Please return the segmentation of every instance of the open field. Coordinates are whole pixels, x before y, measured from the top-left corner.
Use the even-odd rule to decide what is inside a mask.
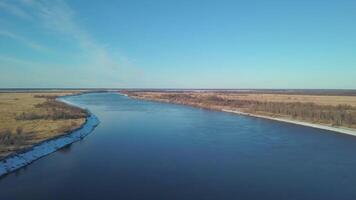
[[[202,108],[217,110],[228,110],[264,116],[284,119],[336,127],[350,128],[356,129],[356,96],[338,95],[331,95],[325,94],[321,95],[311,94],[275,93],[264,93],[230,92],[226,91],[222,92],[216,91],[187,91],[183,92],[157,91],[121,91],[129,96],[134,98],[189,105]]]
[[[220,97],[233,100],[241,100],[269,102],[276,102],[293,103],[297,102],[304,103],[313,103],[319,105],[332,105],[330,106],[345,105],[356,106],[356,96],[333,96],[311,95],[306,95],[284,94],[216,94]]]
[[[0,159],[10,154],[27,148],[42,141],[50,139],[80,127],[85,121],[87,115],[86,111],[76,108],[55,100],[56,97],[61,96],[74,94],[78,92],[67,91],[65,92],[25,93],[0,93]]]

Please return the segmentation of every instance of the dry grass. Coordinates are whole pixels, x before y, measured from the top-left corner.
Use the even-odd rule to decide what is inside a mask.
[[[325,96],[319,95],[303,95],[281,94],[238,94],[234,93],[232,94],[219,94],[218,96],[225,98],[231,99],[246,100],[251,100],[271,102],[282,102],[289,103],[293,102],[308,103],[314,103],[318,105],[330,105],[334,106],[341,105],[347,105],[356,106],[356,96]]]
[[[216,110],[234,110],[242,112],[267,116],[307,122],[326,125],[351,128],[356,128],[356,96],[316,95],[286,94],[274,94],[252,93],[222,92],[148,92],[142,91],[138,92],[128,91],[123,93],[125,93],[132,97],[143,99],[182,104],[198,107]]]
[[[303,103],[314,103],[318,105],[329,105],[333,106],[342,105],[348,105],[356,107],[356,96],[338,96],[316,95],[304,95],[282,94],[266,94],[244,93],[237,93],[235,92],[231,93],[223,92],[225,93],[213,92],[183,92],[185,93],[179,92],[178,93],[172,92],[126,92],[132,96],[138,96],[149,99],[150,98],[159,98],[163,95],[184,95],[189,96],[195,98],[203,98],[213,96],[227,100],[243,100],[265,102],[273,102],[296,103],[296,102]]]
[[[54,97],[72,94],[72,92],[69,93],[62,92],[58,93],[0,93],[0,159],[3,157],[22,149],[29,147],[35,144],[53,137],[59,136],[65,132],[80,127],[85,121],[85,114],[79,117],[67,118],[64,117],[60,118],[48,117],[53,116],[54,112],[70,112],[73,108],[70,106],[65,106],[61,105],[61,107],[54,110],[50,107],[56,107],[56,104],[48,104],[49,101],[54,101],[50,97]],[[28,119],[22,119],[18,116],[29,114],[34,114],[34,113],[40,116],[47,116],[32,120]],[[38,106],[40,105],[46,105],[44,106]]]

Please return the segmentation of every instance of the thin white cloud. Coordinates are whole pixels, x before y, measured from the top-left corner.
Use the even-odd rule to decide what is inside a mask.
[[[118,61],[113,58],[108,51],[91,38],[90,34],[86,30],[79,26],[76,20],[76,14],[74,10],[68,6],[65,1],[61,0],[39,0],[37,1],[31,1],[30,5],[34,10],[40,20],[47,29],[66,36],[76,41],[81,48],[83,53],[87,54],[94,59],[93,63],[94,62],[110,68],[115,69],[120,67]]]
[[[41,51],[49,51],[49,49],[48,48],[41,45],[29,39],[19,35],[13,33],[8,31],[2,30],[0,30],[0,36],[10,38],[14,40],[18,41],[33,49]]]
[[[92,80],[100,84],[100,82],[105,83],[111,80],[112,85],[119,85],[135,80],[136,75],[141,75],[128,59],[122,59],[123,56],[117,56],[114,51],[109,50],[92,38],[91,34],[87,30],[80,26],[77,20],[79,16],[64,0],[12,0],[13,4],[3,1],[1,2],[0,7],[6,10],[16,16],[27,20],[31,20],[31,23],[36,23],[36,27],[42,27],[44,32],[50,32],[53,34],[66,39],[72,40],[81,50],[82,51],[77,53],[85,58],[79,66],[73,66],[73,69],[86,70],[81,73],[86,74],[87,80],[93,79]],[[12,32],[0,30],[0,36],[8,37],[21,42],[35,49],[46,49],[43,46],[24,37],[19,34]],[[48,65],[49,68],[54,70],[53,65]],[[33,64],[27,63],[28,64],[35,67]],[[18,63],[17,61],[13,60],[11,61]],[[24,61],[22,64],[26,64]]]

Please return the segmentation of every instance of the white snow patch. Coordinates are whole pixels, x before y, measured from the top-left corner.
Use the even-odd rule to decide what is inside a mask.
[[[247,113],[239,111],[234,110],[230,110],[222,109],[222,111],[232,113],[249,116],[254,117],[267,119],[272,120],[289,123],[305,126],[319,129],[337,132],[346,134],[356,136],[356,130],[354,129],[342,128],[338,127],[334,127],[325,125],[317,124],[292,120],[279,118],[266,116],[254,114]]]

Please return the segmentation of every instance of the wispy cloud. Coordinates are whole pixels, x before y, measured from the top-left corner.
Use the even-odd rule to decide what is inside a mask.
[[[0,30],[0,36],[10,38],[14,40],[16,40],[28,46],[33,49],[41,51],[49,51],[49,49],[48,48],[37,43],[29,39],[24,37],[8,31],[2,30]]]
[[[76,13],[65,1],[61,0],[46,0],[30,1],[28,0],[24,3],[31,6],[35,13],[37,13],[37,16],[43,24],[46,29],[51,30],[57,33],[73,39],[79,45],[82,50],[82,53],[88,54],[94,60],[91,62],[99,64],[99,63],[107,68],[116,69],[120,67],[120,65],[117,60],[118,59],[113,58],[109,52],[92,38],[88,32],[80,26],[78,24],[76,20]]]
[[[110,80],[115,84],[127,80],[127,77],[131,77],[137,72],[132,65],[128,66],[127,63],[131,63],[126,59],[122,62],[123,59],[107,49],[92,37],[90,33],[77,22],[78,14],[63,0],[12,0],[11,2],[5,0],[3,1],[0,0],[0,8],[5,10],[17,17],[36,23],[46,31],[73,41],[82,51],[77,54],[82,54],[88,60],[83,60],[83,63],[77,67],[87,70],[87,74],[92,74],[93,81]],[[0,36],[7,37],[20,42],[37,50],[44,50],[48,48],[21,35],[12,31],[4,31],[0,30]]]

